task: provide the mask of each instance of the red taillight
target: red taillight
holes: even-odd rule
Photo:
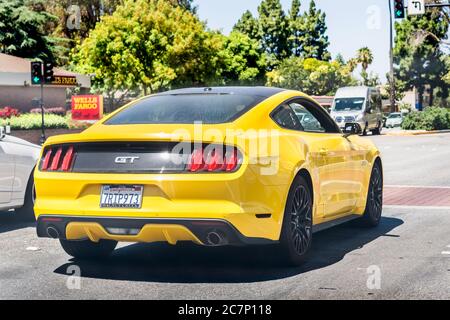
[[[189,164],[188,169],[191,172],[195,172],[199,171],[204,168],[203,150],[201,149],[194,149],[194,150],[191,155]]]
[[[206,170],[210,172],[215,171],[222,168],[223,164],[223,158],[218,150],[214,149],[209,152],[206,162]]]
[[[52,151],[50,148],[46,153],[42,163],[42,168],[40,168],[44,171],[48,169],[50,163],[51,153],[52,155]]]
[[[204,149],[196,149],[192,152],[187,169],[188,171],[193,172],[207,171],[208,172],[230,172],[235,171],[238,165],[238,152],[236,148],[227,151],[225,158],[221,149],[214,148],[209,151],[205,162],[204,155]]]
[[[56,152],[53,158],[52,163],[50,169],[53,171],[58,170],[59,166],[59,164],[62,152],[62,147],[60,147]]]
[[[237,151],[235,148],[234,150],[230,151],[226,154],[225,159],[224,167],[225,171],[229,172],[235,170],[238,164],[238,160]]]
[[[73,154],[74,150],[73,146],[70,146],[67,150],[62,163],[61,170],[63,171],[67,171],[70,169],[72,162],[73,158]]]
[[[75,147],[71,146],[67,148],[62,147],[56,148],[56,152],[54,152],[54,149],[49,148],[46,152],[42,162],[41,171],[59,171],[57,170],[65,171],[69,171],[71,168],[75,154],[74,148]]]

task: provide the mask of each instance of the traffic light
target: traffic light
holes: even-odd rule
[[[396,19],[401,19],[405,18],[405,13],[404,0],[394,0],[394,15]]]
[[[50,62],[45,62],[44,65],[44,83],[46,83],[48,84],[53,82],[54,80],[53,64]]]
[[[40,62],[31,62],[31,82],[33,85],[37,85],[41,84],[43,80],[42,71],[42,63]]]

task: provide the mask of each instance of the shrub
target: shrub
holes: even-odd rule
[[[404,120],[401,127],[406,130],[441,130],[450,129],[450,110],[445,108],[437,107],[426,108],[424,112],[412,112],[407,115]]]
[[[7,119],[12,117],[16,117],[20,115],[20,113],[18,109],[15,109],[11,107],[7,106],[2,109],[0,109],[0,119]]]
[[[0,126],[9,124],[13,130],[24,130],[41,129],[41,114],[35,114],[29,113],[8,119],[0,119]],[[44,114],[45,128],[51,129],[68,128],[68,126],[66,118],[62,116],[51,114]]]
[[[66,111],[65,108],[61,107],[53,107],[49,108],[44,108],[44,113],[50,114],[54,114],[64,116],[66,115]],[[41,108],[35,108],[30,110],[30,113],[36,113],[40,114],[41,112]]]

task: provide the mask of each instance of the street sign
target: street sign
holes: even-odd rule
[[[425,14],[425,0],[408,0],[408,15],[421,15]]]
[[[77,80],[75,76],[66,76],[54,75],[53,77],[53,81],[49,83],[50,85],[59,86],[77,86]]]

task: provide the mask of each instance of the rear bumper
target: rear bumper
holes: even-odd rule
[[[276,241],[263,238],[246,237],[235,228],[232,224],[227,221],[219,219],[169,219],[147,218],[87,217],[73,216],[40,215],[37,221],[37,235],[40,237],[57,238],[71,240],[78,240],[89,239],[97,243],[100,239],[105,239],[129,242],[153,242],[164,241],[174,245],[179,241],[191,241],[198,244],[210,246],[233,245],[271,244]],[[124,235],[116,230],[132,230],[132,234]]]

